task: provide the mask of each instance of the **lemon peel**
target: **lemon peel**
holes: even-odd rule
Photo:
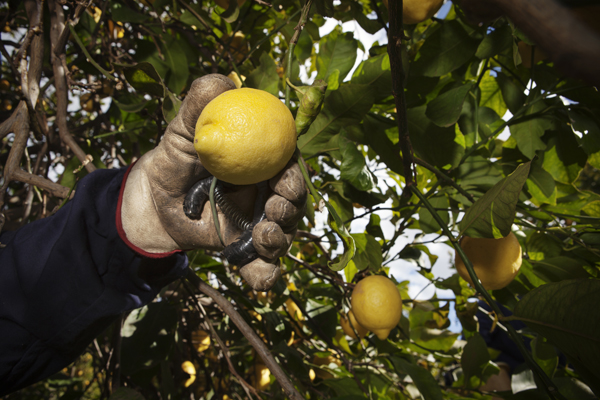
[[[393,328],[397,326],[401,318],[402,312],[402,298],[394,282],[385,276],[373,275],[365,278],[358,282],[353,290],[351,300],[352,310],[356,319],[360,325],[374,333],[381,340],[385,340]]]
[[[249,88],[241,88],[227,91],[218,96],[206,105],[197,122],[194,141],[194,147],[204,167],[219,180],[238,185],[254,184],[272,178],[283,169],[294,153],[296,146],[296,132],[294,118],[286,106],[276,97],[267,92]]]

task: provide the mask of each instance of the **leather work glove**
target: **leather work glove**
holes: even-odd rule
[[[198,180],[211,176],[201,163],[193,145],[196,122],[205,106],[214,98],[225,91],[235,89],[234,83],[225,76],[214,74],[195,79],[186,97],[177,116],[168,126],[161,142],[157,147],[140,158],[131,170],[126,180],[121,207],[121,221],[126,240],[142,254],[151,257],[160,257],[175,251],[197,249],[222,250],[223,246],[216,231],[209,201],[205,204],[198,219],[191,219],[184,213],[183,203],[187,193]],[[291,245],[299,220],[303,217],[306,198],[306,187],[296,160],[292,159],[285,169],[269,181],[268,198],[264,207],[266,219],[254,226],[252,232],[252,243],[260,257],[241,267],[240,274],[256,290],[269,290],[281,274],[277,259],[286,253]],[[239,186],[229,185],[226,195],[228,200],[234,202],[245,215],[253,216],[257,185]],[[243,232],[218,207],[218,216],[223,242],[229,246]]]

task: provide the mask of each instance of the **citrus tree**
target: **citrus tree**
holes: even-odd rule
[[[590,24],[597,9],[580,2],[498,0],[450,2],[434,17],[441,3],[422,2],[423,10],[403,10],[408,16],[421,15],[422,20],[403,19],[402,1],[356,0],[275,1],[122,0],[15,0],[0,2],[2,40],[0,133],[2,174],[0,200],[4,229],[13,229],[53,214],[69,197],[81,177],[99,168],[123,168],[157,145],[194,79],[213,72],[228,75],[240,86],[261,89],[282,99],[301,125],[298,145],[310,194],[305,216],[289,252],[281,259],[282,277],[269,293],[254,292],[220,253],[199,250],[187,253],[194,274],[165,288],[154,303],[132,312],[95,340],[85,353],[64,371],[6,398],[217,399],[264,398],[399,399],[492,398],[487,382],[499,375],[498,350],[479,332],[484,323],[492,332],[505,330],[509,342],[524,363],[512,371],[512,389],[495,394],[504,398],[593,398],[600,393],[599,301],[600,223],[600,95],[596,88],[600,37]],[[365,277],[389,276],[401,295],[402,311],[387,335],[359,324],[369,295],[353,313],[352,291]],[[495,283],[508,272],[480,272],[458,240],[492,240],[491,249],[511,234],[516,254],[501,263],[509,268],[521,256],[520,270],[500,285],[482,286],[477,270]],[[408,271],[415,270],[432,285],[452,295],[419,300],[410,298]],[[441,278],[431,244],[441,244],[454,253],[463,273]],[[376,42],[369,47],[341,28],[346,21],[372,35],[384,31],[388,44]],[[376,306],[369,313],[386,317],[398,311]],[[333,19],[339,24],[325,35],[320,28]]]

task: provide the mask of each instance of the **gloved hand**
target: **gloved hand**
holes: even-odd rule
[[[199,219],[191,219],[183,213],[184,198],[192,186],[199,180],[211,176],[201,164],[193,145],[196,121],[204,108],[213,98],[228,90],[235,89],[234,83],[222,75],[213,74],[205,76],[194,81],[176,118],[170,123],[160,144],[153,150],[147,153],[134,165],[126,180],[121,207],[122,227],[128,241],[146,256],[160,256],[181,249],[189,250],[199,248],[214,250],[224,249],[215,228],[209,202],[205,204]],[[288,251],[295,234],[297,223],[303,216],[306,197],[306,187],[296,160],[291,160],[283,171],[269,181],[269,197],[264,207],[267,219],[255,226],[252,232],[252,242],[260,257],[240,269],[243,278],[256,290],[268,290],[276,281],[280,273],[277,259]],[[227,197],[249,216],[253,215],[257,189],[256,185],[235,186],[227,192]],[[218,215],[224,244],[229,245],[243,232],[219,210]]]

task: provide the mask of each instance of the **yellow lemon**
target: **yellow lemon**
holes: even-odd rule
[[[247,78],[243,75],[239,75],[235,72],[231,72],[227,77],[232,80],[238,89],[242,87],[242,82]]]
[[[464,236],[460,242],[460,245],[467,257],[471,262],[478,277],[485,289],[490,290],[497,290],[505,287],[512,281],[519,271],[522,261],[522,254],[521,247],[515,235],[512,232],[504,238],[498,239],[474,238]],[[460,276],[472,285],[473,284],[465,265],[457,253],[455,259],[456,268]]]
[[[403,24],[415,24],[426,20],[434,16],[444,3],[444,0],[403,0]],[[388,8],[388,0],[383,0],[384,5]]]
[[[181,366],[182,370],[187,374],[191,376],[186,380],[186,381],[183,386],[188,387],[192,384],[193,384],[196,378],[196,371],[195,367],[192,362],[188,361],[184,361]]]
[[[360,325],[374,333],[381,340],[385,340],[393,328],[397,326],[401,318],[402,306],[402,298],[395,284],[388,278],[384,276],[374,275],[363,279],[357,284],[353,290],[351,300],[352,310],[356,319]]]
[[[340,324],[345,334],[349,336],[354,339],[358,339],[356,335],[352,328],[353,327],[356,332],[361,339],[368,333],[368,329],[365,328],[357,322],[352,310],[350,310],[347,316],[341,314]]]
[[[254,388],[260,391],[266,390],[270,385],[270,376],[271,374],[269,368],[262,364],[258,364],[255,366],[254,377],[254,385],[253,383]]]
[[[286,106],[276,97],[264,91],[248,88],[241,88],[227,91],[213,99],[203,110],[197,122],[195,131],[194,146],[204,167],[219,180],[238,185],[254,184],[272,178],[283,169],[294,153],[296,146],[296,132],[294,118]]]
[[[303,321],[304,319],[302,312],[295,302],[290,298],[288,298],[285,303],[287,309],[291,316],[297,321]]]
[[[198,352],[202,352],[206,350],[210,347],[211,343],[211,339],[209,334],[203,330],[198,330],[191,334],[192,343]]]

